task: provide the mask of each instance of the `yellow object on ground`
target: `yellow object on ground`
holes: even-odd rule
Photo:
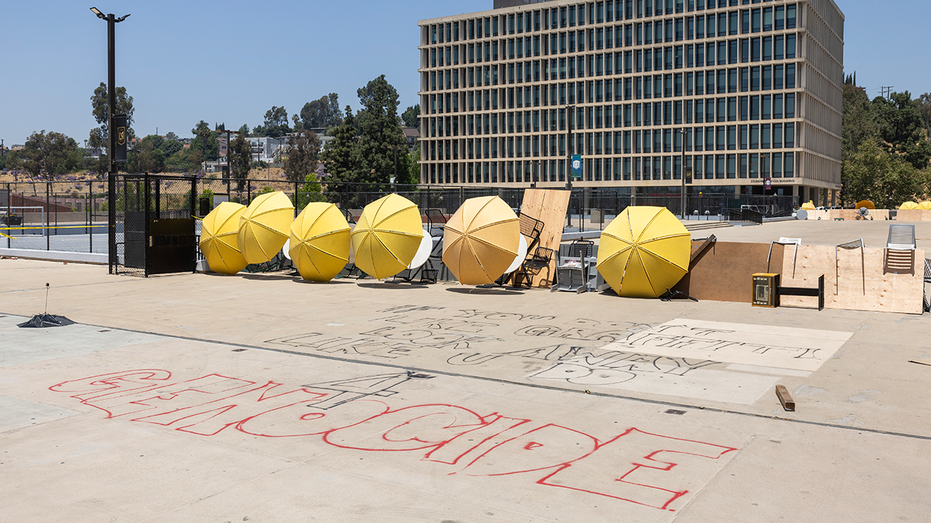
[[[294,219],[294,208],[290,200],[283,192],[278,191],[261,195],[254,199],[240,218],[238,238],[238,246],[244,257],[249,264],[263,263],[272,259],[282,248],[288,239],[290,226]]]
[[[397,194],[390,194],[371,203],[364,208],[355,228],[351,234],[351,241],[355,256],[355,265],[365,273],[377,279],[388,278],[406,269],[414,257],[420,245],[423,235],[423,224],[418,207],[412,202]]]
[[[876,209],[875,205],[872,201],[868,200],[864,200],[857,202],[855,209],[865,208],[870,209]]]
[[[931,201],[923,201],[918,204],[918,208],[924,210],[931,210]]]
[[[289,255],[304,280],[323,282],[329,281],[341,271],[348,261],[350,252],[350,228],[344,216],[333,203],[313,202],[308,204],[291,225]]]
[[[238,246],[238,236],[240,216],[245,212],[246,206],[231,202],[222,202],[203,219],[199,246],[211,271],[224,274],[235,274],[245,268],[247,263]]]
[[[443,252],[443,261],[460,283],[467,285],[479,285],[493,283],[511,264],[517,255],[520,241],[520,228],[518,218],[511,208],[498,196],[487,196],[467,199],[445,225]]]
[[[906,210],[917,209],[921,208],[919,204],[915,202],[911,201],[907,201],[902,204],[899,208],[899,209]]]
[[[812,210],[816,210],[816,207],[811,199],[807,202],[801,206],[801,209],[808,211]]]
[[[619,296],[657,298],[675,285],[688,271],[691,247],[690,234],[676,217],[664,207],[639,206],[627,208],[602,231],[597,259],[597,269]]]

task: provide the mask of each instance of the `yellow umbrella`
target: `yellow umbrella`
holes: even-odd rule
[[[281,249],[289,237],[289,228],[294,218],[294,208],[289,198],[281,191],[261,195],[254,199],[240,218],[238,238],[238,247],[249,264],[263,263],[272,259]]]
[[[809,200],[809,202],[807,202],[800,207],[804,210],[816,210],[816,208],[813,202],[814,201]]]
[[[918,208],[924,210],[931,210],[931,201],[923,201],[918,204]]]
[[[247,263],[238,246],[238,240],[239,220],[246,207],[240,204],[231,202],[222,202],[203,219],[199,246],[211,271],[224,274],[235,274],[245,268]]]
[[[334,204],[318,202],[313,202],[308,204],[292,224],[290,230],[290,244],[289,255],[304,280],[326,282],[336,276],[348,262],[350,250],[350,228],[345,218]]]
[[[917,209],[921,208],[919,204],[915,202],[911,201],[906,201],[898,208],[904,210]]]
[[[875,205],[872,201],[868,200],[864,200],[857,202],[857,203],[855,207],[857,209],[863,208],[872,209],[876,209]]]
[[[419,248],[423,235],[423,224],[419,210],[414,203],[397,194],[390,194],[371,203],[364,208],[355,228],[351,234],[352,247],[355,254],[355,264],[364,272],[377,279],[388,278],[407,268]]]
[[[691,247],[690,234],[676,217],[664,207],[637,206],[627,208],[602,231],[597,259],[597,268],[604,278],[620,296],[657,298],[677,283],[688,271]]]
[[[511,208],[498,196],[487,196],[467,199],[445,225],[443,253],[443,262],[463,285],[479,285],[493,283],[513,262],[518,252],[520,237],[520,228],[518,218]]]

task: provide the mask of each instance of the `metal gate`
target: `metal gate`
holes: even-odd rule
[[[109,273],[114,274],[129,274],[143,276],[194,271],[196,264],[196,230],[195,226],[196,182],[194,177],[161,176],[145,174],[118,174],[109,176]]]

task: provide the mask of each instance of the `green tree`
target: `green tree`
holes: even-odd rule
[[[219,159],[219,146],[218,133],[211,130],[205,121],[200,120],[191,131],[194,136],[192,140],[190,149],[199,151],[205,159],[209,161]]]
[[[321,141],[315,132],[306,129],[301,131],[291,139],[286,161],[284,164],[284,170],[287,180],[295,182],[305,180],[306,176],[316,170],[319,159],[321,145]]]
[[[892,93],[889,99],[878,97],[874,99],[871,109],[875,115],[878,123],[880,139],[888,146],[890,152],[901,156],[917,169],[924,169],[931,158],[931,145],[917,102],[911,99],[911,94],[907,91],[903,93]]]
[[[165,170],[167,156],[162,148],[167,140],[157,135],[148,135],[137,143],[133,150],[129,152],[127,160],[127,170],[131,172],[142,172],[159,173]]]
[[[921,115],[926,130],[931,134],[931,92],[921,95],[916,101],[919,112]]]
[[[343,118],[336,93],[332,93],[319,99],[305,103],[300,112],[300,121],[304,129],[316,129],[320,128],[324,129],[337,126],[341,124]]]
[[[420,105],[418,104],[408,108],[403,112],[401,118],[405,127],[420,129],[420,124],[419,117],[421,112]]]
[[[355,145],[354,156],[356,177],[360,181],[370,183],[387,183],[395,171],[395,152],[392,147],[405,148],[406,144],[398,114],[398,94],[395,88],[388,83],[383,74],[357,91],[362,106],[356,117],[356,122],[359,129],[359,137]]]
[[[327,182],[327,188],[330,193],[348,192],[353,189],[349,184],[355,181],[355,166],[353,154],[358,136],[358,130],[355,124],[355,119],[349,106],[346,106],[344,122],[333,130],[333,139],[326,143],[321,154],[321,159],[325,163],[326,171],[329,176]]]
[[[229,148],[229,156],[231,171],[230,175],[237,183],[237,189],[240,193],[244,190],[246,181],[250,170],[252,155],[250,142],[245,138],[244,134],[238,134],[232,141]]]
[[[418,144],[413,151],[409,152],[406,156],[407,166],[407,179],[403,183],[415,185],[420,183],[420,155],[421,157],[420,145]]]
[[[879,133],[879,128],[871,109],[871,103],[864,89],[848,83],[843,86],[843,114],[842,137],[842,152],[841,157],[842,161],[846,161],[854,155],[865,141],[878,139]]]
[[[18,167],[26,171],[34,178],[45,177],[52,180],[56,175],[65,174],[81,168],[83,160],[81,152],[78,148],[75,140],[63,134],[52,131],[47,133],[43,130],[30,135],[21,151],[12,157]]]
[[[270,110],[266,112],[264,122],[262,127],[264,134],[258,136],[279,137],[291,132],[288,123],[288,117],[286,109],[283,107],[273,106]],[[260,129],[257,126],[256,133]]]
[[[862,144],[857,153],[845,163],[843,171],[843,180],[845,191],[845,201],[871,200],[880,208],[896,208],[904,202],[911,200],[924,191],[923,181],[917,169],[904,158],[894,154],[890,154],[877,141],[869,140]]]
[[[109,128],[108,113],[109,102],[106,83],[101,82],[94,92],[90,99],[92,104],[92,113],[99,126],[91,130],[88,141],[88,147],[101,153],[102,158],[108,153]],[[127,114],[127,139],[131,140],[136,137],[132,128],[134,110],[132,97],[127,95],[126,87],[117,87],[115,95],[116,101],[116,106],[114,114]]]

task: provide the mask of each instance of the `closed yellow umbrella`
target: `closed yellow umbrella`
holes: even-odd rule
[[[654,298],[660,296],[677,283],[688,271],[690,255],[690,234],[676,217],[664,207],[637,206],[627,208],[602,231],[597,259],[597,268],[609,285],[621,296]]]
[[[244,257],[249,264],[263,263],[272,259],[282,248],[289,237],[290,225],[294,219],[294,208],[290,200],[283,192],[279,191],[258,196],[248,207],[240,218],[238,238],[238,245]]]
[[[931,201],[923,201],[918,204],[918,208],[924,210],[931,210]]]
[[[224,274],[235,274],[245,268],[247,263],[238,246],[238,234],[240,217],[247,208],[243,205],[231,202],[222,202],[203,219],[199,247],[204,256],[211,271]]]
[[[904,210],[919,209],[921,208],[919,204],[915,202],[911,201],[906,201],[898,208]]]
[[[468,285],[479,285],[491,283],[501,276],[514,260],[518,251],[520,239],[520,230],[518,218],[511,208],[500,198],[495,196],[468,198],[445,225],[443,253],[443,261],[460,283]]]
[[[351,234],[351,241],[355,256],[355,265],[369,275],[377,279],[388,278],[407,268],[419,248],[423,235],[423,224],[419,210],[414,203],[397,194],[390,194],[371,203],[364,208],[355,228]]]
[[[329,281],[341,271],[348,261],[350,250],[350,228],[344,216],[333,203],[313,202],[307,205],[290,227],[290,242],[289,255],[304,280],[324,282]]]
[[[862,200],[858,202],[857,203],[855,208],[858,209],[863,208],[872,209],[876,209],[875,205],[872,201],[868,200]]]

